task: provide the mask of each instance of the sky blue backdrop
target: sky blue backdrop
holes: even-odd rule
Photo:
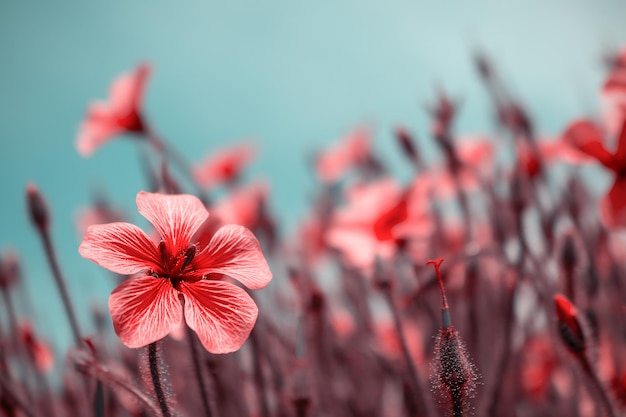
[[[75,134],[89,100],[106,97],[111,79],[146,59],[155,65],[146,100],[146,112],[159,131],[191,160],[241,138],[257,138],[261,152],[249,175],[266,177],[272,184],[272,205],[289,229],[303,213],[314,185],[305,163],[310,152],[330,143],[358,122],[373,123],[377,131],[375,147],[390,161],[399,160],[390,132],[395,123],[402,122],[425,137],[428,128],[422,105],[434,97],[434,85],[441,85],[464,100],[458,130],[479,133],[491,129],[490,108],[471,63],[471,50],[478,45],[490,53],[518,96],[527,104],[541,132],[557,133],[571,117],[595,111],[602,70],[599,59],[606,49],[626,42],[626,2],[617,1],[395,1],[277,0],[255,1],[70,1],[0,1],[0,186],[1,192],[0,247],[18,249],[37,305],[36,314],[41,330],[63,348],[70,341],[69,332],[38,239],[29,224],[24,209],[24,186],[33,180],[47,197],[54,215],[53,236],[78,310],[84,312],[93,300],[105,300],[114,285],[107,275],[77,254],[79,241],[73,222],[78,207],[87,204],[93,185],[101,185],[137,221],[134,198],[143,185],[133,143],[127,140],[110,143],[89,159],[82,159],[74,149]],[[82,324],[87,328],[88,316],[81,313]]]

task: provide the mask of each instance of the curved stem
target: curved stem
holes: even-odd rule
[[[168,406],[163,387],[161,381],[160,373],[158,367],[157,344],[159,342],[154,342],[148,345],[148,351],[150,371],[156,397],[160,407],[163,417],[171,417],[171,413]]]

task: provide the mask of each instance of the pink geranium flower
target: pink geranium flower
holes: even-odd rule
[[[79,130],[76,145],[78,152],[83,156],[90,156],[98,148],[118,134],[133,133],[140,134],[145,133],[146,126],[141,114],[141,106],[146,82],[150,73],[150,65],[142,64],[131,73],[121,75],[112,83],[108,102],[94,102],[89,106],[86,117]]]
[[[250,289],[260,289],[268,284],[272,276],[257,240],[247,228],[235,225],[222,226],[207,243],[201,244],[191,239],[209,215],[198,198],[190,195],[166,195],[141,192],[137,195],[138,211],[153,224],[161,237],[160,244],[155,244],[139,227],[126,223],[116,223],[89,226],[79,250],[82,256],[118,274],[137,274],[117,287],[110,296],[109,305],[115,331],[125,345],[132,348],[141,347],[161,339],[180,326],[184,322],[195,331],[204,347],[211,353],[227,353],[239,349],[247,338],[254,325],[258,312],[257,306],[245,290],[231,282],[228,278],[236,280]]]
[[[222,150],[211,155],[207,158],[195,168],[195,175],[198,182],[202,185],[208,187],[212,187],[226,183],[230,183],[238,179],[242,172],[250,163],[256,155],[256,151],[252,145],[248,143],[243,143],[233,147]]]
[[[412,191],[406,192],[390,178],[383,178],[371,183],[356,185],[349,189],[346,196],[347,204],[335,211],[326,234],[327,244],[341,252],[343,257],[349,264],[370,274],[377,258],[388,260],[395,254],[398,240],[420,237],[430,232],[430,218],[421,195]]]

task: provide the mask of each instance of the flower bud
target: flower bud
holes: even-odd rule
[[[49,215],[47,205],[45,201],[34,183],[29,183],[26,188],[27,194],[27,204],[31,220],[36,227],[42,232],[47,231],[49,224]]]
[[[558,328],[560,337],[570,352],[578,355],[583,353],[586,349],[586,340],[580,316],[576,307],[564,296],[559,293],[554,296],[555,305],[558,321]]]

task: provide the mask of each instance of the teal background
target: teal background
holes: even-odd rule
[[[145,102],[146,113],[162,135],[194,162],[219,147],[250,137],[259,143],[260,154],[248,172],[248,178],[265,177],[272,185],[272,207],[287,234],[304,215],[315,185],[308,163],[312,152],[330,144],[357,123],[371,123],[376,129],[375,147],[386,161],[402,164],[390,131],[401,122],[425,139],[429,127],[423,106],[434,99],[437,85],[463,100],[457,131],[472,133],[492,131],[491,107],[471,62],[471,51],[478,47],[487,51],[517,96],[527,105],[540,133],[557,134],[572,117],[597,112],[597,91],[603,72],[600,57],[626,40],[626,2],[616,1],[362,1],[313,0],[222,1],[0,1],[0,187],[1,193],[0,248],[18,250],[35,307],[37,327],[62,352],[72,341],[39,241],[25,214],[24,192],[27,182],[34,181],[48,200],[53,217],[52,236],[85,332],[91,328],[88,310],[91,303],[104,303],[114,284],[109,275],[78,255],[79,237],[73,224],[78,208],[88,204],[94,185],[104,188],[135,222],[140,222],[134,205],[135,195],[144,185],[133,141],[117,139],[88,159],[80,158],[74,147],[75,135],[89,101],[106,97],[111,80],[146,59],[154,65]]]

